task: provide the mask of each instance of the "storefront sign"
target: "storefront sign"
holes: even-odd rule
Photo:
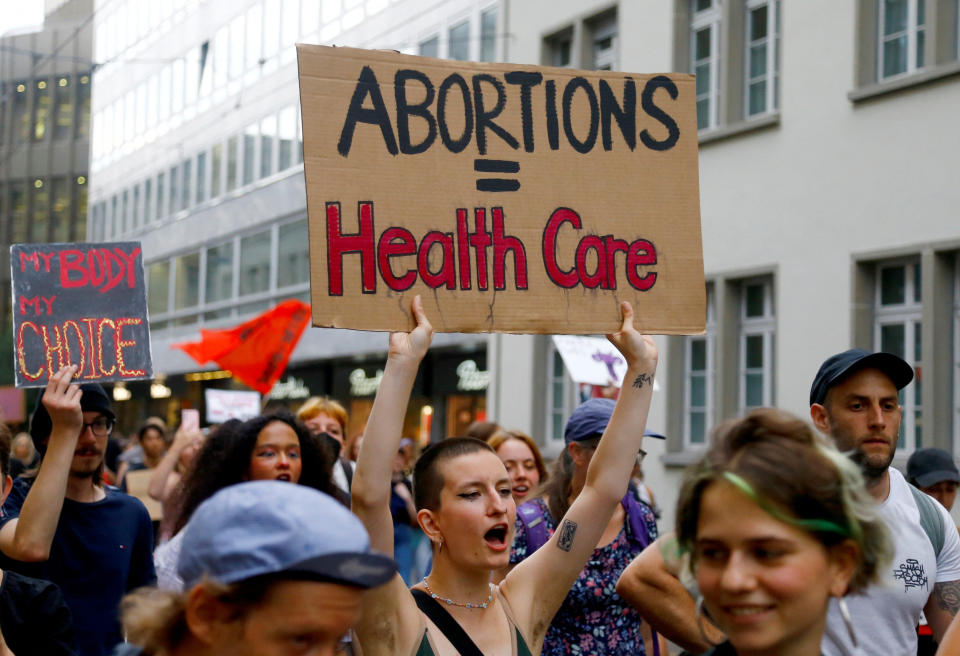
[[[375,394],[382,380],[384,370],[378,369],[373,377],[368,377],[362,368],[356,368],[349,374],[350,392],[351,396],[367,396]]]
[[[260,412],[260,394],[253,391],[222,390],[209,388],[204,390],[206,406],[206,422],[211,423],[221,423],[232,418],[244,420],[257,416]]]
[[[286,380],[275,383],[268,396],[271,400],[305,399],[310,396],[310,390],[304,383],[303,379],[291,376],[287,376]]]
[[[621,323],[620,300],[634,303],[637,328],[653,333],[695,333],[704,331],[705,299],[700,226],[694,77],[686,74],[645,75],[504,64],[456,62],[378,51],[298,45],[310,238],[313,325],[378,330],[408,330],[412,325],[409,298],[420,293],[435,330],[446,332],[593,333],[615,331]]]
[[[79,382],[105,382],[150,379],[153,375],[141,248],[139,242],[104,243],[14,244],[10,248],[13,301],[14,368],[16,387],[38,387],[46,385],[49,376],[67,364],[77,365]]]
[[[456,371],[458,378],[457,389],[461,391],[485,391],[489,385],[490,379],[490,375],[489,371],[479,371],[477,364],[474,360],[465,360],[458,365]]]

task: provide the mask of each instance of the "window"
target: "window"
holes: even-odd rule
[[[225,26],[216,32],[213,42],[213,75],[214,81],[213,85],[215,89],[221,89],[226,85],[228,77],[229,53],[229,28]]]
[[[183,111],[184,105],[185,77],[185,62],[181,57],[173,61],[171,83],[171,102],[172,104],[171,111],[174,116]]]
[[[464,21],[448,29],[448,58],[462,61],[470,59],[470,25],[469,21]]]
[[[162,172],[157,175],[156,194],[156,216],[160,218],[164,217],[166,214],[164,205],[166,197],[164,191],[164,180],[165,174]]]
[[[178,166],[174,166],[169,171],[169,189],[168,214],[174,214],[179,210],[180,194],[181,172]]]
[[[123,190],[121,197],[122,197],[120,213],[119,230],[125,234],[130,229],[129,216],[130,218],[129,209],[129,190]]]
[[[609,13],[587,22],[591,36],[591,57],[590,68],[597,70],[613,70],[617,68],[617,20],[616,13]]]
[[[572,66],[572,49],[573,31],[571,27],[545,40],[548,53],[548,61],[549,65],[561,67],[568,67]]]
[[[200,258],[199,253],[193,253],[175,258],[174,263],[175,278],[174,295],[174,309],[178,310],[197,306],[199,302],[199,286]]]
[[[779,99],[779,1],[775,2],[748,0],[747,10],[745,70],[746,90],[745,106],[747,116],[756,116],[777,108]]]
[[[234,80],[241,76],[243,71],[244,51],[244,16],[242,13],[231,22],[230,27],[228,76],[230,80]]]
[[[71,85],[69,76],[57,77],[57,85],[55,89],[56,100],[55,101],[55,118],[54,139],[64,139],[70,136],[73,125],[74,114],[73,89]]]
[[[196,182],[196,203],[199,204],[206,200],[206,164],[207,152],[202,152],[197,155],[197,168],[196,173],[197,177]]]
[[[879,4],[878,60],[879,64],[878,80],[916,71],[924,66],[925,18],[925,0],[878,0]]]
[[[696,77],[696,101],[698,129],[708,129],[718,126],[719,95],[719,56],[720,6],[713,0],[691,0],[693,7],[692,14],[690,42],[691,46],[691,71]]]
[[[278,156],[278,169],[282,171],[290,167],[293,162],[293,157],[294,143],[296,139],[297,126],[296,119],[296,108],[292,106],[282,109],[279,115],[278,128],[279,139]]]
[[[262,12],[260,4],[255,4],[248,9],[246,19],[246,45],[245,68],[248,70],[254,70],[259,68],[262,49],[261,45],[263,28],[261,16]]]
[[[153,182],[152,178],[149,178],[144,181],[144,223],[148,224],[156,218],[152,192]]]
[[[166,314],[169,309],[169,282],[170,266],[169,261],[164,261],[151,264],[148,268],[148,313],[153,316]]]
[[[76,212],[76,223],[74,231],[75,235],[80,236],[86,236],[86,224],[88,207],[87,206],[87,198],[88,194],[85,176],[78,176],[75,180],[74,188]]]
[[[775,327],[772,282],[769,278],[744,281],[741,286],[739,353],[739,411],[741,415],[757,407],[770,406],[774,404],[774,335]]]
[[[38,178],[32,182],[32,233],[31,240],[39,242],[47,242],[49,238],[50,199],[49,195],[50,191],[47,183],[44,179]]]
[[[132,218],[131,225],[133,229],[139,227],[140,219],[140,186],[138,184],[133,187],[132,194],[132,205],[131,210]]]
[[[78,94],[75,123],[77,127],[75,135],[78,139],[89,139],[89,132],[91,105],[91,99],[90,76],[86,74],[80,76],[77,92]]]
[[[36,104],[32,138],[34,142],[42,141],[46,135],[49,128],[49,124],[52,105],[52,100],[48,82],[47,80],[40,80],[36,82],[34,99]]]
[[[309,244],[307,222],[305,219],[280,226],[278,244],[278,261],[277,286],[282,287],[309,282]]]
[[[713,421],[714,393],[714,343],[716,331],[713,286],[708,284],[706,295],[706,330],[704,335],[684,337],[684,446],[688,448],[705,445],[707,436]]]
[[[265,231],[254,235],[242,238],[240,244],[239,292],[240,296],[268,291],[270,284],[271,231]]]
[[[229,300],[233,295],[233,242],[231,241],[218,246],[207,248],[206,253],[206,268],[205,303],[209,304]]]
[[[226,189],[228,192],[233,190],[237,187],[238,161],[238,136],[233,136],[228,139],[227,144],[227,152]]]
[[[30,134],[31,121],[28,100],[28,91],[26,82],[16,82],[12,84],[14,96],[13,101],[12,113],[13,119],[13,139],[14,143],[23,143],[29,140]]]
[[[9,199],[8,210],[10,214],[9,220],[12,225],[11,243],[24,243],[28,242],[28,236],[27,231],[30,224],[27,214],[27,201],[25,189],[25,183],[21,181],[15,181],[8,184],[9,194]]]
[[[210,184],[211,190],[210,197],[215,198],[219,196],[221,192],[221,181],[222,159],[223,145],[218,143],[214,145],[211,151],[211,179]]]
[[[261,144],[260,153],[260,171],[259,178],[269,177],[273,172],[274,145],[277,131],[277,118],[275,114],[262,120],[260,124],[260,140]]]
[[[183,178],[182,192],[179,205],[179,209],[185,209],[190,207],[192,179],[192,159],[187,159],[182,162],[181,166]]]
[[[481,13],[480,22],[481,28],[480,61],[488,62],[492,62],[497,60],[496,50],[497,10],[495,6]]]
[[[916,259],[877,264],[874,299],[874,328],[873,333],[874,349],[895,354],[915,368],[915,380],[899,392],[902,415],[898,447],[910,451],[923,446],[922,415],[922,373],[920,364],[922,359],[922,302],[920,261]]]
[[[548,440],[556,444],[563,444],[565,423],[572,410],[572,398],[574,394],[573,383],[567,373],[561,355],[554,345],[553,340],[549,338],[548,363],[548,381],[547,428],[546,432]]]
[[[245,185],[252,183],[254,179],[255,164],[258,136],[258,127],[256,123],[247,127],[244,132],[243,139],[243,173],[242,184]]]
[[[52,241],[57,242],[70,242],[70,217],[71,213],[70,194],[70,187],[67,178],[60,177],[51,179],[52,217]],[[77,235],[81,240],[85,235]]]
[[[109,223],[108,237],[113,238],[118,234],[120,223],[118,209],[118,196],[114,195],[111,199],[110,224]]]
[[[429,57],[439,57],[439,36],[433,36],[419,43],[419,55]]]

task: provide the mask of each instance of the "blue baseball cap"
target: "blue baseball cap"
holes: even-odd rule
[[[177,568],[187,590],[205,577],[227,584],[265,575],[280,575],[286,578],[329,581],[364,588],[376,587],[390,580],[398,570],[392,558],[371,552],[368,533],[359,519],[332,497],[309,487],[282,481],[253,481],[230,486],[218,492],[199,506],[184,529],[184,537]]]
[[[913,368],[901,358],[893,354],[882,352],[875,352],[854,348],[832,356],[823,362],[814,379],[810,393],[810,405],[823,403],[830,388],[846,377],[857,371],[868,368],[876,369],[888,376],[898,390],[909,384],[914,378]]]
[[[566,424],[564,434],[565,443],[577,442],[600,437],[606,428],[616,403],[612,400],[604,398],[592,398],[576,408],[571,415]],[[645,436],[662,439],[666,439],[664,435],[650,431],[644,431]]]

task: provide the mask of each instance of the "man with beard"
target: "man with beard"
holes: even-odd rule
[[[960,607],[960,538],[947,511],[907,483],[902,474],[890,466],[895,454],[902,416],[897,393],[913,380],[913,369],[896,355],[852,349],[826,359],[813,381],[809,400],[812,423],[861,466],[869,493],[876,499],[895,544],[895,561],[879,584],[843,599],[849,619],[845,620],[840,603],[831,603],[821,649],[826,656],[846,656],[917,653],[916,625],[923,611],[937,641],[941,638]],[[651,545],[626,568],[617,585],[617,592],[640,611],[653,628],[692,653],[706,652],[725,638],[715,626],[701,617],[693,599],[678,578],[682,565],[673,537],[667,535]]]
[[[29,576],[51,581],[60,587],[73,616],[78,652],[84,656],[106,656],[122,638],[118,617],[118,604],[125,593],[156,581],[151,554],[152,530],[148,513],[140,501],[102,483],[103,458],[115,417],[104,389],[99,384],[71,385],[78,367],[70,365],[52,375],[31,419],[31,434],[43,457],[36,476],[18,478],[0,516],[0,549],[6,557],[4,567]]]
[[[913,380],[913,369],[896,355],[852,349],[828,358],[821,366],[813,382],[810,397],[811,418],[820,431],[832,437],[838,447],[859,464],[870,493],[880,505],[880,511],[896,543],[893,567],[880,584],[847,599],[851,623],[863,653],[915,654],[917,649],[916,626],[922,610],[937,640],[941,638],[960,607],[960,538],[947,511],[911,487],[899,471],[890,467],[896,450],[901,420],[898,392]],[[823,646],[825,654],[853,653],[853,640],[839,611],[831,608]],[[924,515],[933,519],[934,527],[924,526]]]

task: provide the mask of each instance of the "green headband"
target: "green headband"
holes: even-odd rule
[[[826,532],[835,533],[845,537],[851,537],[860,538],[859,525],[853,524],[849,527],[842,526],[834,522],[823,519],[806,519],[789,516],[762,499],[748,482],[736,474],[729,472],[724,472],[723,477],[751,499],[763,510],[778,520],[811,532]]]

